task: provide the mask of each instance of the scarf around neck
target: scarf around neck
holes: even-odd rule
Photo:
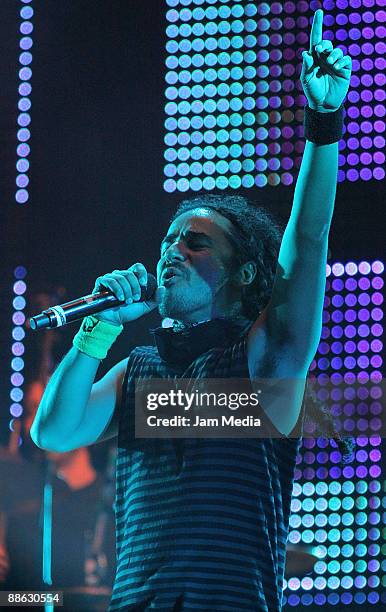
[[[253,322],[243,317],[233,318],[222,317],[206,321],[200,322],[179,328],[178,326],[166,328],[160,327],[149,330],[153,337],[158,350],[159,355],[166,363],[185,367],[198,357],[213,348],[221,348],[230,344],[239,337],[243,335],[252,324]]]

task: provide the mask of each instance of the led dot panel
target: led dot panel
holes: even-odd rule
[[[11,417],[9,424],[9,428],[12,433],[16,433],[18,437],[17,443],[20,444],[21,440],[18,434],[18,418],[22,415],[23,411],[22,403],[24,394],[22,389],[24,382],[23,370],[24,368],[24,361],[23,357],[25,350],[24,342],[25,332],[23,327],[26,319],[24,312],[26,301],[24,297],[26,290],[26,282],[25,284],[26,270],[24,266],[17,266],[14,271],[13,297],[12,306],[12,334],[11,355],[10,370],[11,368],[10,384],[11,382],[10,398],[11,402],[9,410]]]
[[[323,36],[352,57],[353,65],[351,88],[345,104],[347,113],[345,136],[340,142],[338,182],[384,178],[384,65],[383,20],[380,0],[307,2],[231,2],[227,0],[167,0],[166,84],[165,93],[166,99],[164,189],[168,192],[180,192],[273,185],[291,185],[297,176],[304,148],[303,129],[304,106],[307,102],[299,79],[303,50],[309,48],[309,34],[314,11],[322,5],[325,10]]]
[[[17,137],[17,160],[16,167],[17,171],[16,182],[17,189],[15,195],[15,199],[18,204],[25,204],[29,198],[28,186],[29,182],[29,175],[28,177],[30,147],[29,142],[31,134],[30,132],[31,114],[30,116],[31,102],[30,95],[32,90],[30,82],[32,75],[31,62],[32,64],[32,51],[33,42],[32,38],[33,26],[32,20],[34,12],[31,5],[31,0],[21,0],[20,17],[20,32],[19,45],[20,49],[19,60],[19,91],[18,107],[19,113],[17,119],[18,126]]]
[[[363,435],[357,436],[355,454],[351,462],[342,465],[337,447],[325,438],[305,438],[298,459],[291,508],[289,540],[292,544],[309,545],[318,559],[311,574],[305,576],[292,576],[285,582],[284,601],[288,606],[333,604],[339,606],[352,604],[375,604],[383,600],[385,595],[385,547],[382,529],[385,501],[382,491],[380,422],[382,418],[381,378],[382,358],[384,265],[381,261],[363,262],[338,262],[327,266],[327,280],[322,335],[317,353],[310,368],[311,375],[317,377],[320,400],[326,401],[333,414],[343,414],[349,420],[355,415],[363,421]],[[358,397],[351,396],[353,379],[363,384]]]

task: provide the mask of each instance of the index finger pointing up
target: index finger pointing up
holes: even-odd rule
[[[310,52],[311,54],[316,45],[320,44],[322,41],[323,17],[323,9],[319,9],[315,12],[313,20],[310,37]]]

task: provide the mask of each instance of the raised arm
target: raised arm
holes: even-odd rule
[[[276,343],[285,345],[287,352],[298,365],[301,371],[307,371],[318,346],[322,324],[322,313],[325,288],[325,275],[329,232],[335,200],[338,165],[338,137],[333,133],[342,116],[341,106],[348,90],[351,72],[351,57],[344,56],[340,48],[333,49],[331,42],[322,38],[323,10],[315,12],[310,39],[310,52],[303,52],[303,64],[300,78],[308,101],[307,121],[312,123],[314,127],[307,127],[306,132],[314,142],[307,139],[295,191],[292,211],[282,241],[272,296],[265,313],[267,335]],[[326,126],[323,132],[317,124]],[[322,113],[335,113],[330,115]]]

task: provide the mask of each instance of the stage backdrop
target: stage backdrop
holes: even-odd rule
[[[39,0],[2,0],[0,26],[3,61],[2,84],[1,142],[3,243],[1,350],[4,365],[1,383],[1,438],[4,445],[23,416],[23,399],[27,383],[38,376],[47,334],[56,334],[51,346],[52,363],[56,363],[70,347],[77,324],[55,332],[27,332],[24,320],[44,308],[91,292],[96,276],[141,261],[154,272],[161,239],[178,201],[199,193],[241,193],[274,213],[283,225],[288,218],[304,145],[302,122],[305,101],[299,80],[302,51],[308,48],[311,16],[317,8],[325,8],[324,36],[353,57],[352,83],[346,104],[346,132],[340,143],[339,171],[335,213],[330,236],[330,252],[322,338],[310,371],[319,385],[320,398],[329,401],[336,413],[349,419],[363,416],[363,430],[354,459],[342,469],[336,448],[323,440],[305,441],[300,453],[292,507],[290,543],[312,545],[319,560],[308,577],[290,577],[284,593],[288,607],[316,605],[380,605],[385,588],[382,526],[382,437],[377,422],[382,419],[382,369],[384,248],[382,180],[384,176],[384,15],[380,1],[242,2],[219,0],[165,0],[161,2],[89,0],[46,2]],[[100,376],[137,344],[149,344],[148,328],[159,324],[156,312],[125,330],[100,368]],[[363,383],[363,392],[352,396],[352,384]]]

